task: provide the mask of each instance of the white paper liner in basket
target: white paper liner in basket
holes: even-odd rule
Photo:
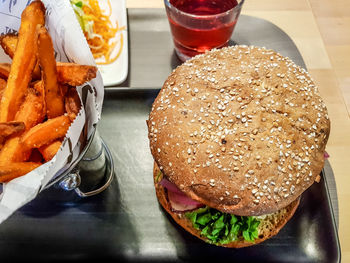
[[[104,92],[103,82],[99,71],[97,77],[82,87],[76,87],[81,98],[84,88],[84,106],[69,129],[63,142],[61,148],[53,159],[29,173],[21,177],[14,179],[7,183],[3,184],[3,191],[0,197],[0,223],[7,219],[10,215],[22,206],[34,199],[36,196],[57,173],[65,169],[78,157],[80,148],[79,139],[85,124],[87,129],[87,138],[89,138],[100,118],[101,114]],[[46,8],[46,25],[53,41],[56,53],[56,60],[64,62],[73,62],[86,65],[96,65],[89,48],[72,8],[69,0],[42,0]],[[31,1],[26,0],[16,1],[10,0],[0,1],[0,34],[13,33],[19,29],[21,13],[24,9]],[[4,62],[9,61],[1,51],[0,58],[0,62]]]

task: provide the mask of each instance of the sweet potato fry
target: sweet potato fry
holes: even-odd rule
[[[41,71],[38,60],[34,68],[32,75],[32,80],[40,80],[41,78]]]
[[[22,136],[21,141],[25,149],[39,148],[44,145],[51,143],[53,141],[65,136],[66,133],[71,123],[69,118],[67,115],[63,115],[52,119],[48,119],[48,120],[35,126],[28,131]]]
[[[0,142],[1,142],[6,138],[17,133],[24,131],[25,127],[24,123],[22,122],[13,122],[15,121],[11,122],[0,123]]]
[[[0,78],[0,102],[2,97],[5,87],[6,88],[7,83],[4,79]]]
[[[7,82],[6,80],[0,77],[0,90],[4,90],[6,86]]]
[[[56,61],[55,61],[53,44],[51,38],[49,34],[44,26],[37,29],[38,37],[38,58],[40,66],[42,70],[45,92],[45,98],[47,114],[48,118],[50,119],[64,114],[64,100],[61,94],[57,80],[57,76]]]
[[[6,80],[0,77],[0,90],[4,90],[6,86],[7,82]]]
[[[62,142],[59,140],[57,140],[47,145],[45,145],[39,148],[39,150],[46,162],[50,160],[54,157],[61,146]]]
[[[29,157],[31,152],[31,149],[25,149],[20,141],[20,136],[15,136],[17,137],[11,137],[7,139],[0,152],[0,165],[3,164],[7,164],[13,162],[22,162],[28,160]]]
[[[94,66],[85,65],[81,65],[73,63],[65,63],[57,62],[57,64],[58,82],[62,84],[67,84],[73,86],[78,86],[82,85],[86,82],[96,77],[97,68]]]
[[[37,81],[33,87],[29,87],[24,101],[21,106],[15,117],[15,120],[24,122],[25,126],[27,131],[28,130],[44,120],[46,113],[44,97],[44,90],[42,81]]]
[[[60,90],[63,97],[65,97],[69,88],[69,86],[64,84],[60,84]]]
[[[41,163],[27,162],[15,162],[13,163],[9,163],[5,165],[0,165],[0,183],[7,182],[13,179],[26,174],[35,169],[36,168],[41,165]]]
[[[10,73],[11,64],[7,63],[0,63],[0,78],[6,79],[7,80]]]
[[[79,112],[81,108],[81,102],[77,91],[75,88],[71,87],[72,88],[69,88],[66,94],[65,101],[65,108],[68,115],[71,121],[72,121],[75,119]]]
[[[44,102],[43,93],[42,82],[38,82],[33,85],[35,86],[28,89],[26,97],[24,101],[16,115],[15,120],[24,122],[27,130],[28,130],[35,125],[40,122],[45,118]],[[28,159],[30,154],[30,151],[25,150],[21,144],[19,138],[14,139],[12,138],[6,142],[3,148],[0,153],[0,162],[9,162],[15,160],[20,161],[24,161]]]
[[[0,44],[6,54],[12,59],[16,50],[18,39],[18,35],[16,34],[8,34],[0,36]]]
[[[5,34],[7,35],[0,36],[0,44],[5,52],[12,60],[15,53],[18,41],[18,35],[16,34]],[[35,80],[39,80],[41,77],[40,68],[38,62],[35,65],[32,78]],[[1,75],[1,64],[0,66],[0,77]],[[5,64],[7,63],[2,63]],[[7,76],[6,79],[8,76],[7,74]]]
[[[37,46],[36,35],[36,25],[44,25],[45,21],[45,7],[41,1],[35,1],[26,7],[21,16],[21,23],[16,51],[14,55],[9,76],[7,85],[2,98],[0,106],[0,122],[4,122],[13,120],[25,95],[28,85],[31,80],[31,74],[34,68],[36,61]]]
[[[82,65],[71,63],[57,62],[58,82],[62,84],[67,84],[73,86],[78,86],[82,85],[86,82],[96,77],[97,68],[93,66],[86,65]],[[11,35],[11,41],[12,41],[11,45],[6,45],[8,43],[3,43],[7,46],[2,48],[10,50],[7,54],[12,58],[16,48],[17,42],[17,35]],[[34,69],[33,74],[33,79],[37,80],[40,79],[40,70],[37,63]]]

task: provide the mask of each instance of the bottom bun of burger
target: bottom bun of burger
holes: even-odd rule
[[[230,214],[224,213],[213,208],[210,208],[204,205],[190,210],[179,211],[178,209],[174,208],[168,194],[172,189],[166,188],[160,181],[166,180],[155,162],[153,172],[156,195],[160,204],[175,221],[175,222],[191,234],[208,243],[223,247],[238,248],[255,245],[264,241],[277,234],[291,218],[299,205],[300,197],[286,207],[281,209],[274,213],[258,216],[237,216]],[[185,202],[184,207],[188,207]]]

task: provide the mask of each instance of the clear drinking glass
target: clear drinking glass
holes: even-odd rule
[[[166,10],[174,43],[176,52],[179,58],[184,61],[191,57],[211,49],[227,46],[239,17],[244,1],[230,0],[164,0]]]

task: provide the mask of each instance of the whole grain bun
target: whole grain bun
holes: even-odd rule
[[[286,207],[274,213],[267,215],[262,219],[260,219],[260,224],[258,228],[259,234],[259,238],[252,242],[245,241],[242,236],[236,241],[226,244],[219,244],[219,246],[234,248],[238,248],[250,246],[255,245],[262,242],[271,237],[277,234],[290,219],[295,212],[299,204],[299,198]],[[201,239],[206,242],[210,243],[210,240],[200,234],[200,230],[194,228],[191,221],[182,213],[176,212],[173,211],[167,197],[166,191],[162,185],[157,183],[162,179],[162,175],[158,176],[160,171],[156,163],[155,162],[154,169],[154,181],[156,192],[157,197],[161,205],[166,211],[175,221],[178,224],[187,231],[193,235]]]
[[[203,55],[196,56],[175,69],[165,82],[152,106],[148,122],[150,149],[155,161],[167,178],[191,198],[221,211],[243,216],[269,214],[286,207],[299,197],[317,179],[324,164],[324,152],[330,129],[330,123],[325,105],[319,94],[318,90],[309,74],[289,59],[271,50],[255,47],[236,46],[208,52]]]

